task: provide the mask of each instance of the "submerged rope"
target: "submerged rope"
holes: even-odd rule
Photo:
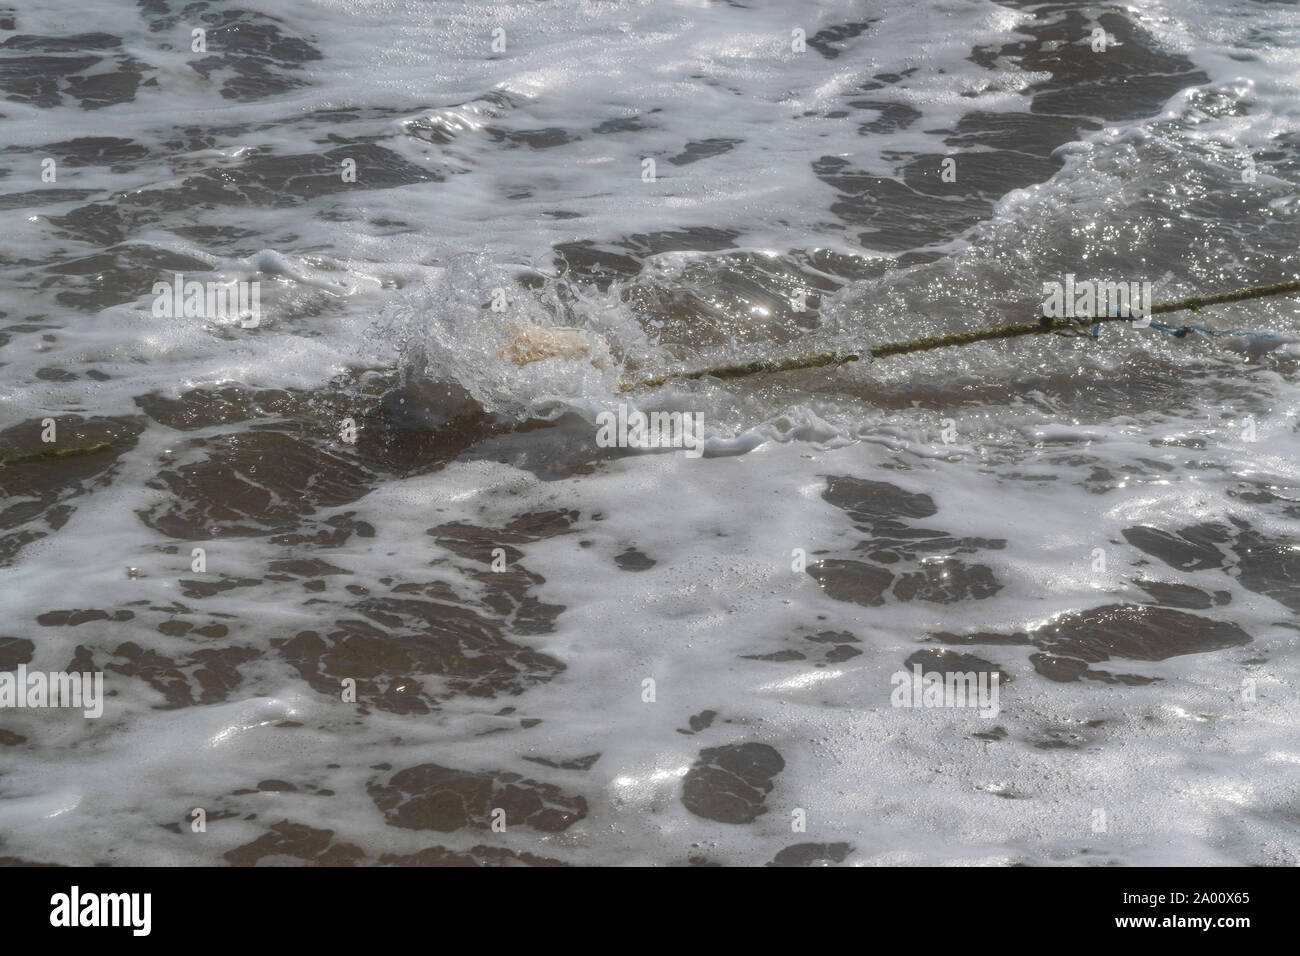
[[[877,358],[1045,333],[1082,334],[1096,338],[1101,322],[1133,321],[1135,317],[1112,314],[1099,316],[1083,317],[1083,321],[1093,323],[1091,332],[1081,330],[1081,319],[1040,316],[1037,321],[1009,324],[990,328],[925,337],[907,341],[877,345],[862,353],[823,352],[770,360],[758,360],[747,363],[665,374],[623,384],[620,392],[642,387],[655,387],[676,379],[731,378],[760,374],[840,365],[860,360],[864,357]],[[1195,296],[1154,304],[1149,311],[1150,316],[1190,310],[1198,312],[1205,307],[1271,296],[1300,293],[1300,279],[1284,282],[1250,287],[1201,296]],[[1233,331],[1174,325],[1152,321],[1148,326],[1175,337],[1183,337],[1189,332],[1217,335],[1236,335],[1267,338],[1278,337],[1271,333]]]
[[[26,464],[43,461],[98,454],[116,447],[135,443],[136,437],[133,435],[83,446],[65,446],[45,448],[38,451],[7,456],[0,455],[0,468],[11,465]]]

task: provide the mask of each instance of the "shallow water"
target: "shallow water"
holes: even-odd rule
[[[1296,611],[1300,609],[1297,299],[1275,298],[1207,311],[1195,322],[1277,336],[1172,339],[1156,331],[1108,326],[1098,342],[1050,335],[802,372],[618,391],[620,380],[806,351],[842,350],[1036,316],[1044,280],[1151,280],[1160,299],[1300,276],[1300,12],[1294,3],[1042,4],[980,1],[778,3],[110,4],[55,0],[38,11],[0,10],[0,602],[0,670],[102,671],[108,696],[99,720],[71,710],[0,709],[0,858],[69,864],[1296,864]],[[619,407],[701,415],[706,454],[600,447],[597,417]],[[892,706],[891,674],[914,668],[1000,675],[1000,711]],[[554,360],[518,368],[495,356],[519,321],[585,328],[610,342],[611,366]],[[153,283],[185,278],[260,283],[261,318],[155,315]]]

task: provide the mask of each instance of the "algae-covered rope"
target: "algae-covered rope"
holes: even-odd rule
[[[136,440],[135,435],[83,446],[56,446],[29,453],[8,456],[0,455],[0,467],[97,454],[124,445],[133,444]]]
[[[862,353],[825,352],[666,374],[623,384],[621,392],[641,387],[654,387],[676,379],[696,379],[706,377],[733,378],[765,373],[833,366],[861,360],[864,354],[879,358],[1030,335],[1079,330],[1080,323],[1093,324],[1115,321],[1133,321],[1132,316],[1102,315],[1071,318],[1039,317],[1037,321],[1010,324],[984,329],[924,337],[907,341],[877,345]],[[1300,279],[1275,284],[1255,286],[1200,296],[1193,296],[1152,305],[1148,313],[1154,315],[1183,311],[1271,296],[1300,293]]]

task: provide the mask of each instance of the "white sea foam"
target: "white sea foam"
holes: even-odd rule
[[[222,131],[117,172],[100,165],[61,168],[57,187],[92,191],[31,216],[9,208],[0,237],[2,326],[51,320],[49,334],[16,333],[0,353],[5,424],[57,411],[135,415],[138,395],[226,383],[311,388],[357,365],[458,382],[502,420],[577,420],[587,426],[618,403],[703,414],[706,457],[639,453],[554,481],[484,456],[381,485],[350,508],[377,530],[328,554],[369,587],[399,571],[475,593],[476,582],[423,532],[444,521],[499,527],[527,511],[577,510],[575,532],[520,546],[544,602],[566,606],[552,633],[515,637],[567,669],[509,702],[541,724],[504,734],[503,702],[456,695],[430,716],[343,713],[272,657],[251,664],[231,701],[172,710],[141,680],[108,672],[105,717],[89,726],[62,715],[22,714],[5,727],[26,737],[0,784],[3,855],[82,864],[210,862],[265,830],[236,818],[180,849],[166,826],[269,778],[310,783],[335,795],[257,793],[259,815],[329,829],[375,854],[412,849],[377,813],[365,787],[378,763],[529,772],[587,797],[589,816],[558,836],[511,831],[501,845],[579,862],[656,864],[700,854],[759,864],[790,843],[852,843],[854,863],[1295,863],[1296,647],[1290,609],[1217,568],[1178,572],[1177,581],[1231,599],[1199,613],[1243,627],[1252,645],[1158,661],[1110,660],[1096,667],[1160,681],[1136,686],[1044,680],[1019,644],[960,647],[1004,667],[999,741],[971,737],[989,728],[973,712],[890,708],[888,679],[933,631],[1026,631],[1079,608],[1149,599],[1133,582],[1168,570],[1124,541],[1124,529],[1241,520],[1272,540],[1295,542],[1297,388],[1291,368],[1133,330],[1106,330],[1103,346],[1045,336],[1009,350],[987,345],[846,369],[818,381],[681,382],[620,398],[617,376],[742,359],[768,343],[676,344],[631,301],[645,277],[614,276],[606,287],[559,274],[554,245],[694,229],[729,230],[729,251],[842,253],[864,267],[881,252],[829,211],[838,192],[812,169],[829,156],[868,176],[896,177],[901,154],[943,155],[945,134],[969,111],[1028,113],[1031,74],[968,62],[972,46],[1001,47],[1032,12],[984,2],[784,3],[435,4],[286,2],[265,9],[326,54],[301,66],[305,85],[256,103],[227,100],[192,71],[184,23],[160,36],[108,5],[54,0],[20,16],[20,33],[105,30],[158,70],[134,101],[92,111],[5,102],[4,141],[30,149],[75,136],[120,136],[155,148],[197,121]],[[848,283],[823,304],[821,329],[788,347],[845,347],[1004,320],[1048,278],[1104,261],[1157,282],[1157,298],[1227,285],[1296,234],[1295,161],[1269,157],[1300,129],[1294,7],[1167,0],[1139,12],[1145,26],[1209,74],[1207,87],[1174,95],[1154,117],[1111,123],[1059,148],[1060,172],[1001,198],[986,221],[934,245],[941,258]],[[165,190],[197,171],[334,148],[313,109],[364,113],[348,125],[444,181],[338,194],[337,202],[171,209],[128,241],[264,287],[260,328],[150,316],[148,281],[92,314],[52,297],[81,287],[63,272],[42,289],[30,270],[103,251],[56,235],[49,219],[121,192]],[[154,425],[107,486],[79,499],[65,526],[0,571],[7,635],[40,638],[32,667],[61,668],[81,643],[184,651],[184,641],[111,621],[48,629],[32,622],[47,609],[174,603],[188,557],[136,517],[166,494],[147,485],[160,455],[186,437]],[[822,496],[828,474],[887,481],[934,500],[938,513],[916,523],[957,537],[1006,540],[974,557],[1004,586],[989,600],[858,605],[830,598],[810,575],[791,571],[792,549],[848,553],[865,535]],[[703,820],[684,809],[680,786],[701,749],[739,741],[768,742],[787,762],[759,820],[746,828]],[[497,286],[508,286],[517,318],[582,326],[608,337],[620,362],[607,370],[556,360],[518,370],[496,356],[509,322],[482,308]],[[262,647],[323,624],[295,582],[265,582],[251,599],[236,590],[193,603],[235,617],[230,642]],[[835,662],[755,660],[814,628],[855,634],[860,655]],[[835,58],[789,52],[790,35],[870,17],[879,21]],[[212,565],[234,576],[286,553],[262,538],[207,541]],[[670,290],[715,267],[715,253],[664,251],[646,271]],[[1289,299],[1195,320],[1295,331],[1298,311]],[[1260,155],[1255,206],[1217,206],[1241,149]],[[878,96],[921,113],[907,129],[863,135],[874,109],[845,104]],[[5,193],[39,188],[31,150],[6,161]],[[238,255],[210,248],[196,224],[249,230]],[[569,139],[550,148],[504,147],[500,137],[558,129]],[[519,760],[599,754],[591,771],[558,771]],[[688,144],[733,139],[725,153],[677,165]],[[49,367],[107,372],[107,381],[38,378]],[[884,95],[860,91],[868,77],[910,71]],[[633,546],[656,564],[626,572],[613,559]],[[711,708],[715,724],[688,737],[689,718]],[[482,837],[458,832],[436,840],[466,850]],[[507,53],[489,55],[492,27],[506,28]],[[641,181],[643,157],[657,157],[658,183]],[[793,809],[808,811],[807,835],[790,833]],[[1241,703],[1242,679],[1257,681],[1257,701]],[[656,680],[656,703],[641,700],[644,678]]]

